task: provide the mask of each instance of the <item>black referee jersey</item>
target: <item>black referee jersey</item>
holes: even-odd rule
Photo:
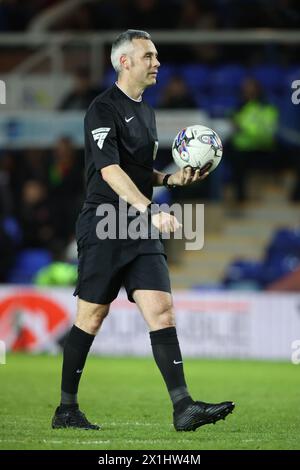
[[[155,158],[158,144],[154,111],[144,102],[131,99],[114,84],[93,101],[85,116],[85,163],[87,194],[86,201],[77,220],[76,227],[76,236],[79,260],[77,285],[74,294],[87,301],[99,304],[109,304],[118,294],[121,284],[125,287],[129,300],[133,302],[132,292],[136,289],[147,289],[171,292],[166,256],[160,234],[156,237],[122,237],[117,233],[115,237],[98,237],[97,226],[103,215],[97,216],[98,205],[111,203],[118,209],[119,197],[103,179],[100,170],[109,165],[118,164],[127,174],[146,197],[151,199],[153,190],[153,162]],[[125,226],[130,225],[134,217],[127,214]],[[117,232],[123,223],[118,221],[118,216],[116,222]]]
[[[91,104],[86,114],[84,126],[85,130],[85,164],[87,195],[86,202],[94,204],[118,202],[119,197],[103,179],[101,175],[101,169],[112,164],[118,164],[127,174],[146,198],[152,199],[153,185],[152,180],[154,159],[155,159],[158,145],[156,125],[154,111],[147,103],[130,98],[115,84],[98,96]]]

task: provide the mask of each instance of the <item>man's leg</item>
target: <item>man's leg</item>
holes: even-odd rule
[[[55,414],[52,424],[54,428],[63,427],[86,427],[92,429],[98,428],[84,420],[79,414],[77,398],[77,394],[79,383],[84,367],[89,350],[97,333],[109,311],[109,305],[94,304],[78,298],[78,307],[76,320],[66,340],[64,348],[62,374],[61,395],[61,403]],[[78,419],[76,421],[76,414]]]
[[[159,369],[165,381],[167,387],[175,410],[183,408],[188,404],[194,403],[188,392],[184,376],[183,363],[175,326],[175,319],[172,302],[172,296],[167,292],[147,290],[135,290],[132,295],[144,318],[150,329],[150,337],[154,358]]]
[[[149,327],[152,347],[154,357],[167,386],[174,409],[174,425],[176,430],[181,431],[189,431],[197,429],[201,425],[213,423],[220,419],[224,419],[234,408],[233,402],[224,402],[217,404],[210,404],[202,402],[194,402],[189,394],[184,377],[183,364],[181,353],[177,337],[173,307],[171,294],[167,292],[137,289],[133,291],[132,296]]]

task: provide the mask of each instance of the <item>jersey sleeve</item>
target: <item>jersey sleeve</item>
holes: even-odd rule
[[[95,103],[88,111],[85,118],[85,131],[89,141],[93,160],[97,171],[105,167],[114,164],[119,164],[120,162],[118,147],[117,143],[116,126],[113,111],[107,104]]]

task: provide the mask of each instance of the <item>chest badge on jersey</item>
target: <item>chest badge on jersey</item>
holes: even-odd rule
[[[100,149],[102,149],[105,139],[107,136],[111,128],[101,127],[100,128],[94,129],[92,132],[92,134],[94,141],[97,141],[97,144]]]

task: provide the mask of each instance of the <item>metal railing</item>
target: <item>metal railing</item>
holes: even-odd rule
[[[29,58],[26,59],[10,72],[14,74],[22,74],[29,73],[49,56],[51,60],[51,73],[60,74],[64,72],[64,49],[67,47],[86,47],[90,49],[89,57],[89,61],[91,73],[91,77],[95,80],[102,76],[104,65],[104,45],[111,44],[120,31],[108,31],[100,33],[38,33],[10,34],[6,33],[0,35],[0,47],[22,47],[36,49]],[[174,31],[150,31],[154,42],[159,46],[164,44],[177,45],[225,44],[228,45],[238,45],[242,44],[253,45],[281,44],[282,45],[300,44],[300,31],[296,30],[279,30],[259,29],[257,30],[247,30],[239,31],[235,30],[217,31],[188,31],[182,30]]]

